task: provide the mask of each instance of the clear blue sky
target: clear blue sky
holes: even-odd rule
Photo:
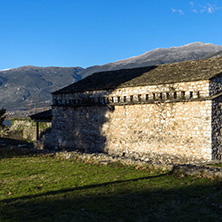
[[[86,67],[97,64],[102,64],[138,55],[155,48],[167,48],[173,46],[179,46],[198,41],[222,45],[222,0],[215,1],[195,0],[188,1],[184,0],[71,0],[0,0],[0,69],[13,68],[25,65],[48,66],[79,66]]]

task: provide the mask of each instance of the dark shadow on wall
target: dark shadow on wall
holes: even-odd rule
[[[211,130],[212,152],[212,159],[215,160],[221,160],[222,158],[222,110],[222,105],[221,107],[222,101],[222,96],[220,95],[212,99],[211,112],[211,126],[212,132]],[[221,81],[222,79],[221,73],[218,73],[217,75],[210,79],[209,90],[209,95],[214,97],[216,95],[221,93],[222,89]]]
[[[139,85],[144,81],[143,76],[145,72],[148,76],[150,71],[156,68],[156,66],[148,67],[139,68],[96,73],[82,80],[56,92],[56,95],[66,95],[62,98],[63,104],[59,103],[59,101],[54,101],[53,110],[52,133],[51,133],[54,142],[51,142],[56,149],[77,150],[93,153],[94,152],[104,152],[106,147],[107,137],[102,131],[103,126],[108,122],[110,117],[115,110],[116,103],[124,103],[123,97],[119,98],[116,97],[114,102],[110,97],[108,101],[107,98],[116,89],[120,87],[131,87]],[[66,96],[70,92],[74,93],[77,92],[87,92],[87,94],[83,95],[76,99],[67,99]],[[106,97],[100,96],[101,90],[105,90],[107,89]],[[46,146],[50,147],[50,141]],[[108,128],[105,132],[109,133]]]
[[[165,189],[149,186],[143,183],[143,186],[137,184],[139,180],[131,180],[127,181],[122,181],[123,185],[123,190],[114,182],[76,188],[65,189],[44,193],[40,195],[27,196],[19,198],[11,199],[0,201],[0,220],[3,221],[79,221],[127,221],[131,222],[138,221],[164,221],[168,222],[175,221],[221,221],[222,212],[221,210],[222,204],[221,189],[221,185],[184,185],[178,184],[176,188]],[[155,178],[150,177],[148,183],[152,183]],[[97,187],[104,189],[102,191],[98,191]]]
[[[211,135],[212,145],[212,156],[213,160],[221,160],[222,158],[222,119],[222,106],[221,108],[222,100],[222,96],[220,96],[212,100],[211,120],[211,125],[212,131]]]

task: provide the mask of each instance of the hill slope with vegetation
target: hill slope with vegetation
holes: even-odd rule
[[[27,110],[31,107],[37,106],[41,107],[47,105],[45,104],[51,105],[51,93],[57,89],[59,89],[65,85],[69,85],[75,81],[77,81],[82,78],[77,73],[83,69],[80,67],[72,67],[68,68],[62,67],[44,67],[28,66],[25,66],[14,69],[11,69],[3,71],[0,71],[0,102],[1,106],[7,108],[7,110]]]

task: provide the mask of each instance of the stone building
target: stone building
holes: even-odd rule
[[[122,155],[147,154],[175,155],[180,157],[211,160],[212,159],[221,159],[222,151],[222,131],[221,127],[222,117],[222,58],[209,59],[169,64],[156,66],[95,73],[88,77],[53,93],[53,99],[52,112],[53,116],[52,123],[53,145],[59,147],[83,150],[90,152],[103,152]]]

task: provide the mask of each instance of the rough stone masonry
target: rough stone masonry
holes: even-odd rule
[[[87,152],[103,152],[125,156],[132,156],[135,154],[146,154],[171,155],[189,159],[189,158],[209,160],[216,159],[221,159],[222,151],[222,112],[221,108],[222,100],[222,58],[214,58],[195,61],[191,61],[157,66],[128,69],[96,73],[86,78],[53,93],[53,97],[52,114],[53,114],[51,139],[48,139],[48,144],[65,149],[73,149],[83,150]]]

